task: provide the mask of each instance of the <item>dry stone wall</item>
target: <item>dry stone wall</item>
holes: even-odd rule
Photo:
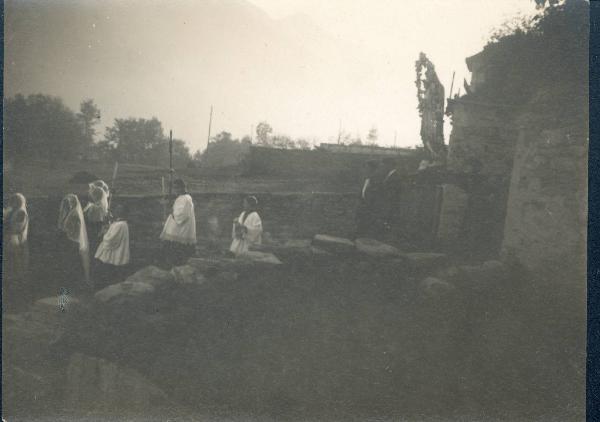
[[[520,134],[515,156],[515,163],[512,175],[503,243],[503,253],[508,256],[513,255],[528,268],[550,273],[576,271],[585,272],[587,215],[587,137],[580,126],[548,130],[537,131],[529,129],[523,129]]]

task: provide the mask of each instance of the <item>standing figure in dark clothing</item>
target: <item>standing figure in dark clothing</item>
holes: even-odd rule
[[[383,160],[383,166],[386,173],[382,183],[384,202],[384,211],[383,215],[385,223],[386,232],[395,239],[402,234],[402,210],[401,203],[403,175],[398,162],[395,158],[388,157]]]
[[[377,237],[382,232],[383,222],[381,208],[382,181],[378,172],[380,163],[374,160],[369,160],[366,164],[366,176],[363,182],[360,194],[358,206],[356,212],[357,229],[355,237]]]

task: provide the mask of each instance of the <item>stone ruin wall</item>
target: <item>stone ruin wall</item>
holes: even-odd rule
[[[472,161],[475,160],[481,164],[480,173],[490,186],[494,204],[493,206],[498,212],[490,215],[493,244],[490,249],[499,252],[501,242],[502,222],[497,220],[503,220],[516,142],[518,135],[517,131],[512,124],[513,108],[460,99],[451,102],[452,112],[451,118],[452,130],[449,140],[447,163],[448,173],[456,175],[472,172]],[[464,186],[450,181],[442,185],[442,203],[437,238],[442,249],[454,249],[456,245],[464,240],[465,231],[471,222],[467,218],[470,194]]]
[[[582,126],[540,130],[532,130],[528,121],[521,131],[517,145],[508,201],[503,246],[503,255],[515,257],[527,267],[543,274],[562,274],[569,275],[578,274],[582,276],[579,280],[585,287],[587,216],[587,137]]]

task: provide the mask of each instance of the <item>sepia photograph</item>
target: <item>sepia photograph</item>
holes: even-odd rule
[[[229,422],[565,422],[586,420],[586,389],[590,10],[596,6],[585,0],[3,0],[3,58],[2,421]]]

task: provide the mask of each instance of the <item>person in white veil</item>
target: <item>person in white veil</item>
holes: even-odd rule
[[[90,268],[89,245],[85,221],[82,209],[79,200],[75,194],[68,194],[62,200],[59,213],[58,226],[59,231],[63,233],[67,250],[72,250],[76,244],[80,258],[83,270],[84,281],[88,284],[91,284],[90,275]],[[66,268],[71,269],[77,267],[70,261],[70,257],[66,256]],[[65,273],[69,273],[68,269]]]
[[[28,302],[32,299],[31,294],[31,287],[29,284],[29,255],[28,238],[29,218],[25,198],[21,193],[16,193],[7,200],[8,206],[3,209],[3,249],[2,253],[3,263],[3,284],[5,288],[5,297],[7,301],[13,303],[22,299]]]
[[[243,211],[238,218],[234,219],[232,233],[232,242],[229,250],[236,256],[246,253],[252,245],[260,245],[262,242],[262,221],[257,211],[258,201],[255,196],[248,196],[243,201]]]
[[[88,194],[90,201],[84,208],[83,211],[86,223],[86,227],[89,234],[90,251],[95,251],[99,243],[100,243],[103,232],[103,228],[109,217],[108,190],[106,183],[101,180],[98,180],[89,184]]]

